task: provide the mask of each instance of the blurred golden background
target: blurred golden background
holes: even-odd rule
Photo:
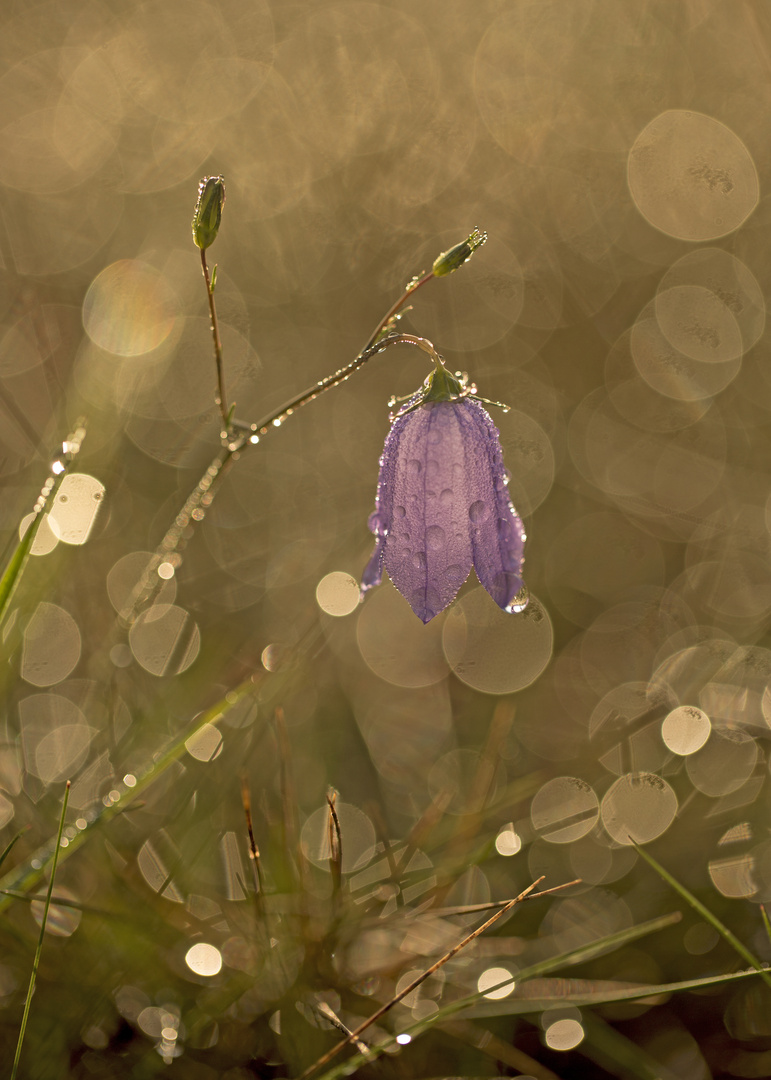
[[[771,901],[767,747],[771,717],[771,495],[769,473],[771,391],[765,297],[770,287],[771,9],[753,0],[450,0],[282,3],[266,0],[60,1],[6,6],[0,15],[0,526],[10,552],[65,436],[85,416],[88,435],[47,529],[42,529],[6,632],[0,760],[0,847],[29,826],[3,870],[8,888],[54,833],[63,780],[73,779],[68,840],[124,797],[198,715],[254,672],[284,680],[203,730],[135,805],[62,863],[54,894],[102,910],[131,901],[139,930],[63,905],[33,1013],[39,1026],[29,1076],[89,1075],[111,1067],[119,1033],[144,1070],[198,1078],[268,1076],[269,1043],[250,1026],[292,990],[303,956],[287,947],[283,983],[266,988],[244,922],[250,886],[238,775],[246,769],[270,891],[282,892],[282,743],[270,716],[282,705],[295,780],[300,835],[320,905],[329,895],[325,792],[337,789],[348,871],[364,871],[388,838],[405,837],[437,799],[445,815],[419,851],[426,893],[453,836],[461,866],[443,904],[506,899],[542,873],[550,886],[580,876],[584,883],[527,918],[516,956],[496,965],[481,951],[454,975],[456,986],[491,986],[535,954],[575,945],[678,907],[627,841],[645,842],[765,960],[771,956],[758,905]],[[459,273],[421,288],[401,327],[430,338],[449,363],[512,411],[495,411],[515,505],[527,524],[525,575],[533,600],[524,615],[504,615],[471,576],[452,608],[424,627],[387,581],[357,605],[390,396],[413,392],[429,370],[416,350],[390,350],[246,451],[185,543],[153,603],[128,628],[116,622],[151,556],[220,445],[205,287],[189,229],[199,177],[222,173],[228,200],[213,249],[227,388],[239,418],[254,421],[352,359],[411,277],[479,225],[491,239]],[[602,1014],[675,1077],[766,1075],[771,1069],[769,993],[753,980],[713,997]],[[658,982],[732,970],[736,958],[708,925],[689,913],[662,941],[624,950],[611,977]],[[330,967],[361,994],[383,994],[400,943],[385,929],[342,938]],[[5,915],[11,941],[0,960],[0,1019],[10,1048],[26,985],[36,906],[18,902]],[[208,1044],[185,1045],[185,997],[237,970],[251,977]],[[578,1075],[590,1056],[599,1076],[636,1076],[591,1056],[597,1029],[581,1027],[575,1051],[542,1041],[537,1022],[515,1034],[560,1076]],[[185,950],[199,939],[215,948],[223,974],[184,965]],[[351,891],[390,904],[376,873]],[[454,1071],[439,1049],[420,1076]],[[401,1009],[427,1016],[442,990]],[[70,978],[83,979],[81,1005],[67,995]]]

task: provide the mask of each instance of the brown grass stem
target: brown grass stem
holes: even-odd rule
[[[500,918],[534,891],[539,883],[544,879],[543,875],[505,905],[475,930],[465,937],[439,959],[352,1031],[348,1037],[338,1043],[303,1072],[297,1080],[305,1080],[326,1064],[394,1006],[413,991],[464,948],[482,934]]]

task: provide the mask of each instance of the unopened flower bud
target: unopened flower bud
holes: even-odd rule
[[[447,251],[440,254],[434,262],[432,268],[434,276],[444,276],[453,272],[466,262],[477,248],[482,246],[487,241],[487,234],[475,228],[468,238]]]
[[[225,189],[223,177],[219,176],[206,177],[199,183],[198,198],[192,223],[192,231],[195,244],[201,249],[206,249],[213,243],[217,236],[221,220],[222,210],[225,199]]]

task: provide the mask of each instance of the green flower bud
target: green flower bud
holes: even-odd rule
[[[447,251],[440,254],[434,262],[432,269],[434,276],[444,276],[453,272],[465,263],[477,248],[482,246],[487,241],[487,234],[481,232],[476,227],[470,236],[464,241],[456,245]]]
[[[216,239],[220,224],[225,195],[224,179],[220,176],[204,177],[199,184],[198,198],[192,223],[192,231],[195,244],[201,249],[207,249]]]

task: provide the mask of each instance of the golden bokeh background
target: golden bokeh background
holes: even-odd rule
[[[771,288],[768,179],[771,162],[771,9],[755,0],[403,0],[281,3],[277,0],[62,0],[6,6],[0,17],[0,525],[10,553],[68,432],[85,416],[86,441],[39,535],[5,632],[0,768],[0,848],[26,829],[2,871],[10,889],[49,852],[64,779],[72,779],[68,843],[124,798],[201,713],[253,674],[257,695],[201,729],[137,802],[62,861],[55,892],[48,960],[33,1009],[29,1076],[157,1075],[244,1080],[294,1038],[326,1047],[318,1022],[286,1007],[307,971],[300,945],[283,943],[281,974],[268,975],[245,913],[251,882],[238,777],[247,773],[269,894],[287,891],[281,772],[291,758],[300,840],[319,905],[329,902],[326,791],[337,789],[349,892],[378,916],[370,928],[341,936],[325,970],[331,1008],[365,1016],[333,981],[375,1004],[456,941],[463,919],[425,915],[392,929],[390,914],[436,893],[444,907],[508,898],[543,873],[550,887],[579,876],[583,883],[517,922],[506,953],[491,943],[405,999],[398,1023],[427,1016],[455,993],[488,990],[534,960],[681,907],[683,920],[663,936],[600,961],[587,977],[656,983],[733,970],[733,952],[640,861],[628,839],[644,843],[765,961],[771,957],[759,906],[771,902],[768,749],[771,720],[771,374],[765,298]],[[211,503],[186,527],[177,559],[163,564],[153,602],[127,620],[137,582],[220,445],[206,295],[189,227],[200,177],[223,174],[228,189],[222,228],[213,248],[227,390],[241,420],[256,420],[352,359],[411,277],[479,225],[490,239],[461,272],[420,289],[401,327],[431,339],[447,361],[512,410],[496,412],[514,503],[526,522],[527,611],[505,616],[472,577],[450,609],[424,627],[388,581],[357,604],[390,396],[411,393],[427,373],[422,354],[393,348],[242,453]],[[670,1077],[757,1076],[771,1072],[771,998],[753,979],[713,995],[606,1008],[594,1015],[562,1009],[498,1031],[560,1075],[626,1076],[602,1042],[612,1025]],[[7,904],[8,944],[0,958],[2,1045],[12,1051],[41,904]],[[210,985],[230,987],[242,978],[220,1019],[184,1034]],[[382,843],[413,837],[407,883],[391,883]],[[455,1074],[450,1052],[435,1046],[421,1075]],[[129,904],[138,923],[120,927],[108,916]],[[119,1045],[137,1070],[115,1072]],[[43,1033],[56,1015],[67,1017],[44,1047]]]

